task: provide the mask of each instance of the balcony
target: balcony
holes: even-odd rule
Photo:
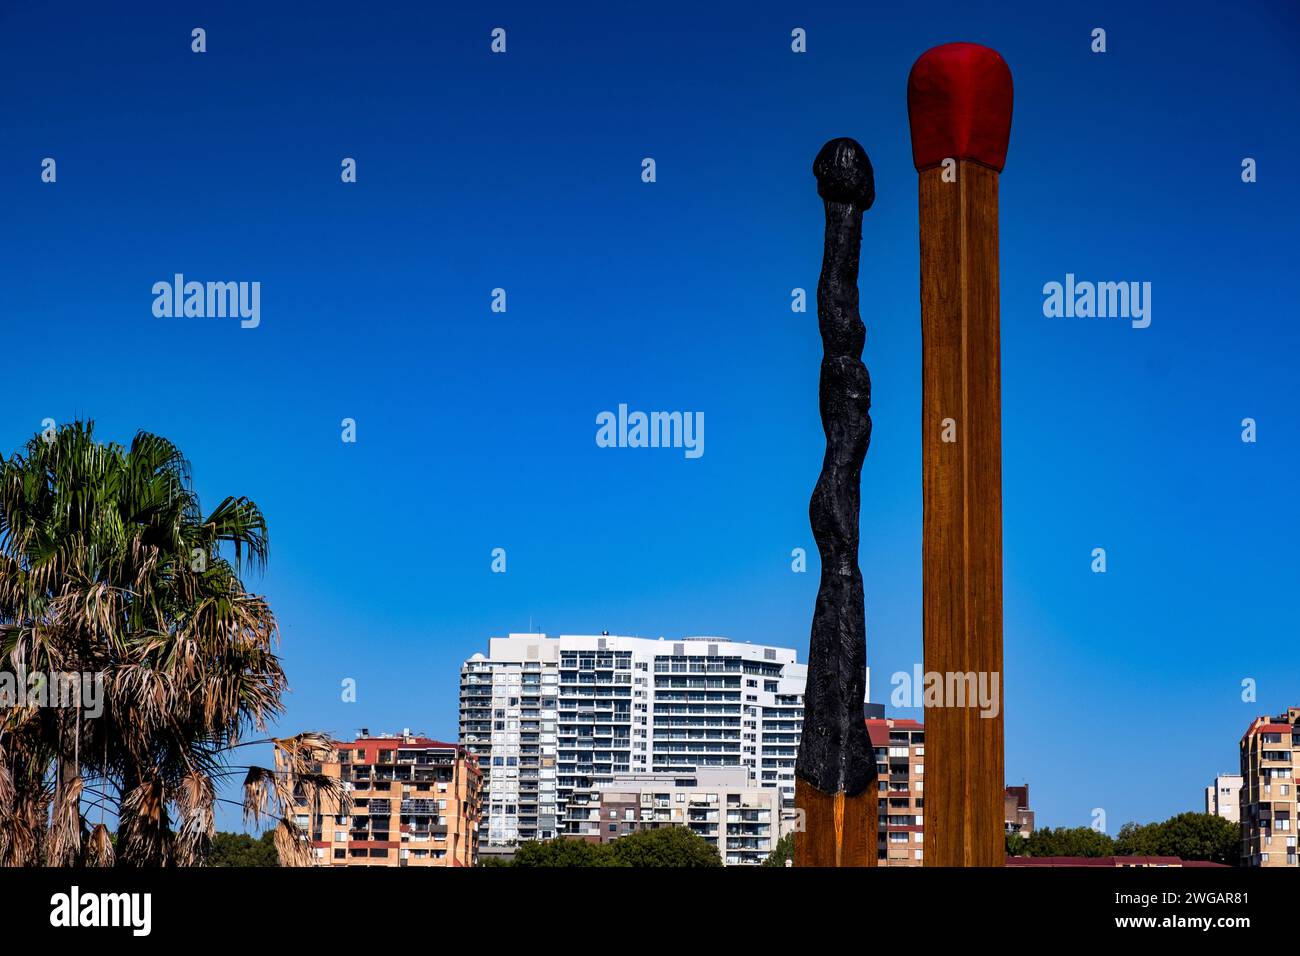
[[[444,811],[439,811],[438,801],[434,799],[404,799],[401,803],[401,814],[406,815],[410,814],[419,815],[436,815]]]

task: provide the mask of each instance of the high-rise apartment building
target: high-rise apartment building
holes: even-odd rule
[[[751,784],[745,767],[728,767],[685,773],[630,773],[614,775],[613,780],[590,789],[576,790],[568,797],[566,833],[590,842],[606,843],[640,830],[677,826],[687,827],[718,850],[724,865],[754,865],[762,863],[776,847],[782,832],[782,802],[779,790]]]
[[[801,728],[806,665],[797,663],[794,650],[703,637],[672,640],[610,636],[516,634],[490,640],[488,655],[476,654],[461,667],[460,742],[479,757],[485,788],[482,845],[507,846],[569,834],[567,805],[574,792],[589,791],[624,774],[683,774],[715,768],[743,768],[751,782],[780,792],[783,804],[792,805],[795,762]]]
[[[476,759],[463,747],[409,734],[371,736],[365,730],[357,740],[334,742],[334,755],[314,766],[312,770],[340,780],[352,802],[348,811],[324,795],[318,812],[305,797],[298,800],[295,823],[310,836],[316,866],[473,866],[476,860],[481,776]],[[277,766],[283,761],[277,752]]]
[[[1240,814],[1243,840],[1242,863],[1249,866],[1272,867],[1297,867],[1296,796],[1298,766],[1300,762],[1300,707],[1291,707],[1283,714],[1273,717],[1262,716],[1253,721],[1240,741],[1240,764],[1242,783],[1240,794]]]
[[[1219,774],[1213,784],[1205,788],[1205,813],[1218,816],[1235,823],[1240,823],[1240,792],[1244,778],[1239,774]]]
[[[878,866],[923,866],[923,822],[924,726],[915,720],[867,717],[866,723],[877,764],[879,793],[878,802]]]

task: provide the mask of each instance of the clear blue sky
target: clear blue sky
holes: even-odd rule
[[[1041,825],[1085,825],[1101,806],[1110,827],[1199,807],[1202,786],[1237,763],[1236,741],[1252,716],[1300,702],[1297,632],[1295,310],[1297,11],[1287,4],[901,4],[656,4],[543,11],[522,3],[471,13],[443,4],[162,3],[0,7],[0,283],[7,356],[0,447],[9,454],[50,419],[95,418],[100,436],[126,442],[138,428],[170,436],[187,453],[206,506],[231,493],[253,496],[270,519],[271,565],[252,585],[271,597],[292,689],[281,731],[414,728],[455,737],[458,665],[495,635],[537,627],[550,633],[715,634],[806,649],[818,571],[806,510],[824,446],[815,401],[820,344],[814,312],[791,313],[791,288],[816,289],[823,222],[810,162],[828,137],[855,136],[874,161],[879,198],[865,219],[861,289],[876,427],[863,475],[862,546],[874,699],[920,658],[920,375],[916,179],[910,160],[904,84],[912,61],[929,46],[959,38],[997,47],[1014,71],[1016,100],[1009,158],[1001,183],[1007,781],[1029,783]],[[179,272],[192,279],[261,281],[261,328],[218,319],[154,319],[150,286]],[[634,409],[704,411],[706,453],[597,448],[594,416],[623,402]],[[1065,277],[1152,282],[1152,324],[1043,317],[1041,286]],[[357,158],[359,182],[340,183],[341,158]],[[507,54],[489,53],[489,31],[507,29]],[[792,548],[810,551],[808,574],[791,573]],[[1258,159],[1258,183],[1240,182],[1242,157]],[[1092,548],[1107,548],[1109,572],[1090,573]],[[42,158],[57,159],[58,183],[40,183]],[[189,52],[194,26],[207,29],[208,53]],[[792,28],[808,30],[808,53],[790,52]],[[490,573],[492,548],[507,549],[507,574]],[[1241,443],[1242,418],[1258,420],[1259,442]],[[339,441],[344,416],[358,421],[356,445]],[[1089,52],[1095,26],[1109,31],[1105,55]],[[358,680],[358,703],[339,701],[343,678]],[[508,290],[507,314],[488,308],[496,286]],[[1258,680],[1258,703],[1239,700],[1245,677]],[[657,183],[640,181],[642,158],[657,160]]]

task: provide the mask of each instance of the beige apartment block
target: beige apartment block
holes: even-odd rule
[[[1248,866],[1297,868],[1296,813],[1297,760],[1300,755],[1300,707],[1290,707],[1285,713],[1274,717],[1261,716],[1253,721],[1240,741],[1240,762],[1242,781],[1240,801],[1240,818],[1242,830],[1242,863]]]
[[[313,849],[313,866],[473,866],[476,860],[482,776],[475,757],[462,746],[409,734],[372,736],[365,731],[353,741],[334,741],[334,757],[312,767],[314,771],[340,780],[351,799],[350,811],[325,798],[318,814],[304,798],[299,800],[296,822],[309,835]]]
[[[1240,793],[1243,783],[1243,777],[1239,774],[1219,774],[1212,785],[1205,788],[1205,813],[1221,817],[1234,823],[1240,823]]]
[[[923,866],[923,822],[924,726],[915,720],[888,718],[866,718],[866,724],[877,763],[879,794],[878,799],[879,813],[878,866]]]
[[[685,826],[718,849],[724,865],[761,865],[794,819],[793,813],[783,826],[781,792],[751,783],[744,766],[672,773],[620,774],[594,787],[574,790],[567,803],[566,834],[594,843],[606,843],[640,830]]]

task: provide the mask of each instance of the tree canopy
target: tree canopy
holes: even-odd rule
[[[278,821],[281,854],[307,852],[291,816],[294,799],[338,786],[309,770],[329,742],[308,733],[282,743],[287,757],[283,769],[232,766],[229,754],[281,712],[286,679],[276,652],[277,623],[265,598],[249,591],[240,575],[263,567],[268,555],[268,526],[258,506],[246,496],[229,496],[205,514],[193,489],[189,463],[175,445],[161,436],[139,431],[128,447],[96,441],[92,422],[72,422],[37,435],[0,465],[0,672],[78,678],[81,696],[18,701],[0,708],[0,865],[200,865],[211,847],[218,787],[231,774],[245,775],[245,815]]]
[[[764,861],[762,865],[768,867],[786,867],[786,860],[793,860],[794,854],[794,847],[795,835],[792,831],[780,839],[773,850]]]
[[[1185,812],[1163,821],[1145,824],[1125,823],[1114,838],[1087,827],[1037,829],[1026,839],[1014,835],[1007,838],[1007,854],[1035,857],[1056,856],[1172,856],[1187,861],[1206,861],[1230,865],[1238,865],[1240,853],[1240,830],[1238,825],[1212,814]]]
[[[275,830],[267,830],[257,838],[245,833],[218,832],[214,835],[211,848],[207,858],[207,865],[214,867],[279,867],[279,857],[275,845]]]
[[[522,867],[721,867],[722,863],[717,848],[688,828],[677,826],[639,831],[625,836],[607,844],[596,844],[573,838],[563,837],[547,841],[523,843],[516,852],[511,865]]]

